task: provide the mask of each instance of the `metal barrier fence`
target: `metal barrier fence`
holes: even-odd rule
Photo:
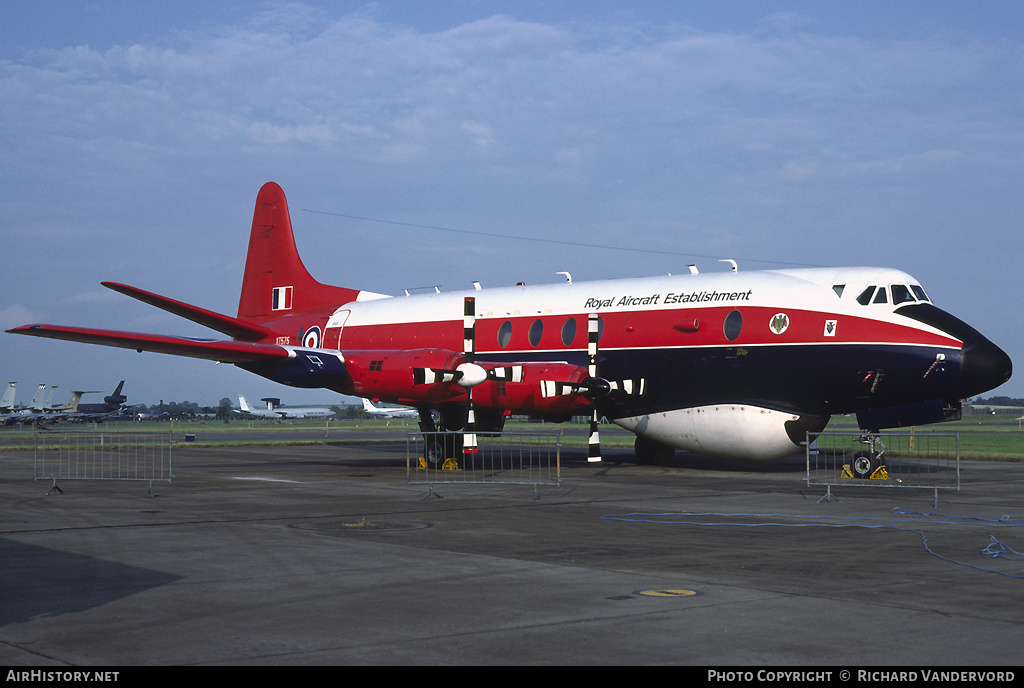
[[[959,437],[958,433],[911,433],[869,434],[858,432],[837,432],[807,433],[807,484],[828,486],[828,493],[823,499],[832,498],[830,486],[876,486],[933,489],[936,495],[939,489],[960,490],[960,468]]]
[[[41,432],[37,430],[34,439],[34,476],[36,480],[53,480],[51,491],[61,492],[57,480],[104,480],[149,481],[151,495],[153,481],[170,481],[172,477],[171,436],[169,432],[125,432],[75,431]]]
[[[409,484],[475,484],[488,483],[546,485],[560,485],[560,465],[561,435],[557,433],[507,433],[500,435],[477,434],[477,452],[463,453],[463,432],[435,432],[431,433],[410,433],[407,438],[407,471]]]

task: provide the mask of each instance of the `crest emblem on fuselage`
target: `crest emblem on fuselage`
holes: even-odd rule
[[[777,313],[770,319],[769,328],[775,335],[780,335],[786,331],[791,323],[788,315],[784,313]]]

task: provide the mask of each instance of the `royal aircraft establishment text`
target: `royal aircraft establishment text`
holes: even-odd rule
[[[603,308],[692,303],[709,303],[725,301],[749,301],[753,290],[749,290],[745,292],[729,292],[705,291],[682,293],[654,294],[646,296],[635,296],[629,295],[604,299],[590,298],[586,301],[584,308],[588,310],[598,310]]]

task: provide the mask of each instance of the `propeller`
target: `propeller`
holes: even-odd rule
[[[595,313],[589,313],[588,318],[588,372],[589,378],[586,382],[591,393],[600,391],[600,387],[604,387],[602,396],[606,395],[610,390],[608,382],[598,377],[598,351],[599,329],[599,316]],[[588,462],[601,462],[599,431],[599,412],[595,397],[591,397],[592,411],[590,425],[590,434],[588,442]]]
[[[601,399],[613,394],[644,395],[646,388],[646,380],[642,378],[618,380],[609,380],[599,376],[599,355],[600,319],[597,313],[590,313],[588,317],[588,342],[587,347],[588,359],[587,378],[574,382],[555,380],[541,380],[541,393],[544,398],[567,394],[580,394],[592,403],[588,449],[588,462],[598,462],[602,460],[600,448],[599,429],[600,412],[597,403]]]
[[[476,430],[475,411],[472,398],[473,386],[487,380],[487,372],[475,363],[475,297],[465,297],[464,304],[464,362],[456,369],[463,373],[456,382],[467,389],[467,419],[465,428],[463,454],[469,454],[478,453]]]

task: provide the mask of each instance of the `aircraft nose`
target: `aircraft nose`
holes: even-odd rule
[[[1008,355],[997,346],[983,336],[964,342],[961,357],[961,381],[965,390],[963,397],[969,397],[996,388],[1008,380],[1012,373],[1012,363]]]
[[[935,327],[962,341],[962,348],[960,360],[960,385],[956,393],[961,399],[979,394],[998,387],[1009,379],[1012,373],[1012,362],[1006,353],[971,326],[952,315],[930,304],[916,304],[898,309],[897,312]]]

